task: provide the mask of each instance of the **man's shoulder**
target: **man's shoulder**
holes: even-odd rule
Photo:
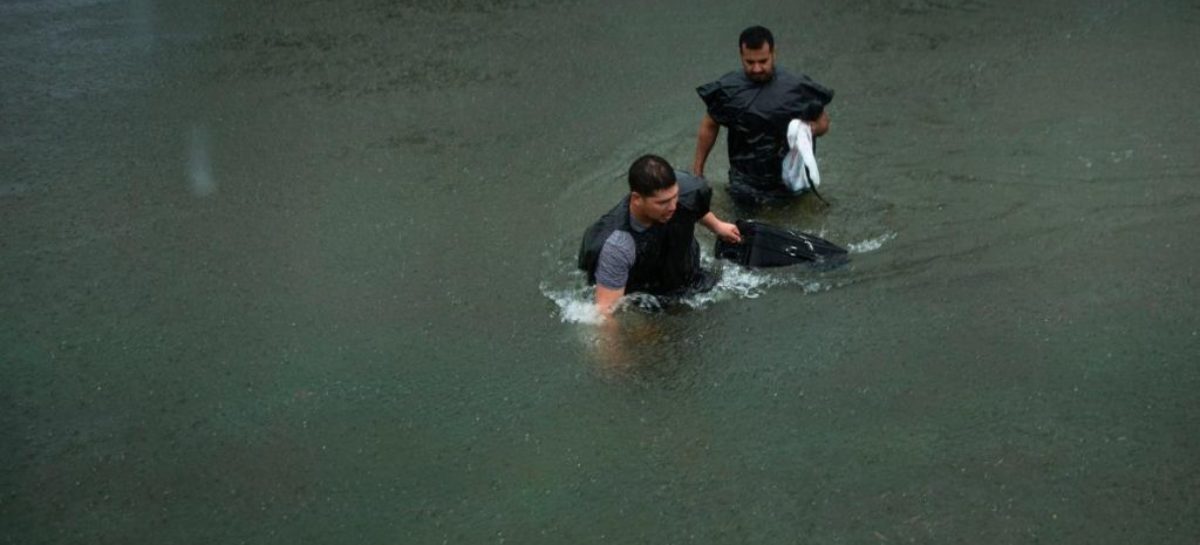
[[[739,69],[737,70],[732,70],[722,75],[718,80],[723,82],[741,84],[746,83],[751,81],[745,74],[744,70]]]
[[[763,85],[748,78],[743,70],[734,70],[728,72],[702,87],[734,88],[738,89]],[[813,81],[809,76],[782,68],[777,67],[771,81],[766,85],[791,85],[812,83]]]
[[[628,195],[615,206],[592,223],[584,232],[582,244],[581,255],[586,254],[593,255],[599,252],[612,232],[623,227],[628,215]]]
[[[806,74],[797,72],[792,72],[781,68],[777,68],[775,77],[772,83],[785,90],[797,92],[810,96],[824,103],[830,102],[833,97],[833,90],[818,82]]]
[[[708,183],[706,179],[695,175],[687,171],[681,170],[676,170],[674,172],[679,188],[680,195],[697,191],[708,187]]]
[[[708,85],[729,89],[740,89],[752,83],[742,70],[733,70],[724,74]]]
[[[624,248],[634,248],[636,245],[632,234],[626,230],[621,228],[613,229],[605,240],[604,245],[605,247]]]
[[[631,233],[622,229],[615,229],[606,238],[600,251],[599,260],[603,267],[610,269],[627,269],[631,267],[636,259],[637,248],[636,243]]]
[[[710,210],[712,190],[706,179],[684,171],[677,170],[675,174],[679,188],[679,195],[678,204],[680,208],[698,213],[697,217],[692,219],[698,219]],[[683,214],[677,214],[681,219]]]
[[[798,73],[782,68],[776,68],[774,76],[771,82],[773,85],[777,85],[791,87],[812,80],[802,73]]]
[[[750,79],[743,70],[732,70],[711,83],[718,84],[724,88],[750,88],[764,85],[764,84]],[[777,67],[771,80],[765,85],[769,86],[778,85],[792,85],[812,82],[811,78],[804,74]]]
[[[753,95],[747,92],[754,87],[742,71],[732,71],[722,76],[718,79],[697,87],[696,92],[707,107],[707,113],[719,124],[726,125],[733,121],[744,106],[751,100]]]

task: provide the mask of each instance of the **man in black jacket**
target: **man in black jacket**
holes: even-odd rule
[[[800,119],[810,124],[814,137],[824,135],[829,129],[829,117],[825,107],[833,98],[833,92],[805,75],[792,73],[776,67],[774,38],[769,30],[760,26],[753,26],[743,31],[739,37],[739,48],[742,70],[730,72],[712,82],[696,88],[707,109],[700,125],[692,171],[703,178],[705,164],[722,125],[728,128],[727,142],[730,166],[728,191],[738,204],[751,205],[793,195],[782,180],[782,160],[787,152],[786,131],[791,119]]]
[[[588,275],[589,283],[595,284],[595,301],[602,316],[610,316],[615,303],[626,293],[642,292],[654,295],[678,296],[701,287],[704,274],[699,265],[699,248],[694,236],[694,224],[699,222],[723,240],[739,243],[740,235],[735,225],[718,219],[710,210],[711,189],[703,178],[674,170],[666,160],[654,155],[644,155],[631,164],[628,177],[630,193],[586,231],[581,244],[578,264]]]

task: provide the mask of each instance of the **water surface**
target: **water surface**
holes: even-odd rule
[[[888,0],[800,3],[530,1],[267,1],[44,0],[0,3],[0,373],[0,541],[8,543],[1195,543],[1200,536],[1200,314],[1197,310],[1200,130],[1193,115],[1200,93],[1200,8],[1184,0],[1019,2]],[[810,200],[763,212],[762,219],[822,234],[856,250],[847,268],[749,273],[729,268],[719,292],[680,308],[622,314],[618,350],[603,350],[581,310],[587,294],[572,267],[580,233],[620,197],[628,162],[649,151],[688,166],[702,109],[693,87],[737,67],[736,34],[754,22],[774,28],[782,64],[836,88],[832,131],[820,144],[826,208]],[[722,142],[710,163],[717,213],[729,215]]]

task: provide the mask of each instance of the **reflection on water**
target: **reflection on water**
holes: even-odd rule
[[[193,126],[190,134],[188,162],[188,174],[191,192],[198,197],[206,197],[212,195],[216,190],[216,181],[213,175],[211,162],[209,156],[209,132],[204,126]]]

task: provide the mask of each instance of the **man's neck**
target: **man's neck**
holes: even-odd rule
[[[629,206],[629,218],[633,229],[639,232],[645,231],[653,225],[653,221],[639,213],[633,206]]]

